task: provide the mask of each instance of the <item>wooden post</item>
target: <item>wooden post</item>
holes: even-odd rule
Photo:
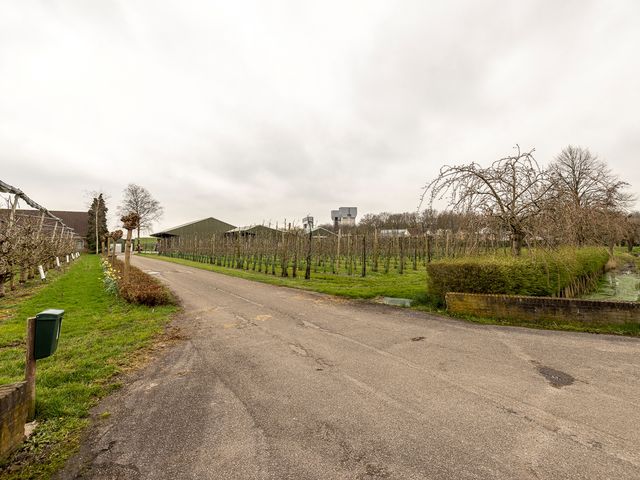
[[[340,257],[341,251],[340,253],[341,241],[341,236],[342,236],[341,232],[341,228],[338,229],[337,244],[337,254],[336,252],[337,266],[336,273],[339,273],[340,269],[340,261],[341,261]]]
[[[364,277],[366,276],[366,234],[364,234],[363,237],[363,241],[362,246],[363,244],[362,257],[362,271],[361,276]]]
[[[397,239],[398,239],[399,255],[399,261],[398,268],[399,274],[403,274],[404,272],[404,242],[402,237],[398,236]]]
[[[37,237],[40,238],[40,234],[42,230],[45,217],[45,213],[43,212],[42,212],[40,220],[38,229],[38,233]]]
[[[311,272],[312,250],[313,227],[312,222],[309,226],[309,232],[308,245],[306,261],[305,275],[305,279],[308,280],[311,278]]]
[[[10,228],[13,225],[15,218],[17,206],[19,198],[17,194],[14,194],[14,198],[12,203],[11,204],[11,209],[9,217],[9,224]]]
[[[35,386],[36,372],[35,347],[35,335],[36,321],[35,317],[32,317],[27,320],[26,357],[25,376],[26,386],[26,390],[28,402],[28,406],[27,421],[32,421],[35,417],[35,405],[36,393]]]

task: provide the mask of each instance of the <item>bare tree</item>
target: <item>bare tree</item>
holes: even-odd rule
[[[612,172],[605,162],[599,159],[586,148],[570,145],[563,149],[549,166],[549,172],[557,217],[568,236],[567,240],[578,245],[601,239],[603,231],[613,233],[611,227],[621,220],[633,197],[625,191],[629,184],[621,180]],[[615,240],[610,234],[608,244]],[[618,237],[621,230],[615,227]]]
[[[449,196],[449,203],[454,212],[481,215],[495,221],[497,225],[510,233],[512,255],[520,255],[525,236],[531,232],[530,228],[535,218],[543,211],[550,187],[546,173],[538,164],[533,156],[533,150],[524,153],[516,144],[516,154],[499,159],[486,168],[474,162],[469,164],[456,166],[445,166],[441,168],[438,176],[424,187],[421,203],[428,198],[431,206],[434,200]]]
[[[633,247],[640,242],[640,211],[635,211],[627,216],[625,224],[625,240],[629,254],[633,251]]]
[[[137,228],[137,250],[140,251],[140,234],[141,230],[150,230],[153,223],[160,219],[163,213],[163,209],[159,202],[155,200],[147,189],[141,186],[132,183],[127,186],[123,192],[123,199],[122,203],[118,208],[118,212],[121,216],[125,216],[130,213],[134,213],[138,216],[139,220]]]

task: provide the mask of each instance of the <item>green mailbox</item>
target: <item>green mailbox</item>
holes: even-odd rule
[[[37,314],[36,317],[34,354],[35,360],[45,358],[51,355],[56,351],[60,334],[62,318],[64,314],[64,310],[54,309],[48,309]]]

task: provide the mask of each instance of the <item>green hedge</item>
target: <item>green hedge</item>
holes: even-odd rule
[[[521,257],[503,256],[481,256],[439,260],[428,264],[428,293],[438,303],[443,303],[446,292],[454,292],[542,296],[557,296],[572,297],[594,288],[609,258],[607,251],[602,248],[591,248],[565,249],[550,252],[544,251],[526,252]]]

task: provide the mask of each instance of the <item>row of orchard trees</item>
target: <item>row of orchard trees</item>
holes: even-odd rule
[[[31,199],[20,190],[0,181],[0,193],[4,193],[9,195],[7,208],[0,213],[0,297],[5,295],[7,284],[12,289],[16,289],[16,283],[23,282],[35,275],[39,266],[45,271],[52,268],[59,267],[61,262],[67,263],[71,256],[75,257],[75,249],[74,232],[61,221]],[[32,214],[17,211],[20,201],[34,209]]]
[[[443,228],[427,228],[426,224],[413,224],[408,228],[397,228],[387,229],[362,225],[356,228],[341,229],[336,232],[325,229],[315,230],[311,233],[304,229],[290,227],[284,230],[261,231],[255,235],[242,235],[236,232],[208,236],[185,236],[161,239],[158,245],[159,254],[172,257],[181,258],[228,267],[261,272],[267,274],[297,277],[304,271],[365,276],[369,273],[403,273],[408,270],[416,270],[435,258],[458,256],[474,253],[486,253],[506,246],[505,233],[475,232],[471,234],[461,228],[465,219],[461,217],[456,219],[456,228],[446,228],[448,214],[437,215],[433,222],[436,227],[441,223]]]
[[[264,230],[257,235],[219,234],[208,236],[183,236],[159,240],[158,250],[161,255],[189,259],[222,266],[295,277],[309,265],[313,272],[365,275],[371,272],[403,272],[409,269],[417,269],[434,259],[487,254],[499,251],[507,254],[513,249],[510,229],[493,218],[470,213],[437,212],[432,209],[420,213],[410,212],[395,214],[386,213],[365,215],[357,227],[331,231],[331,227],[315,231],[312,237],[305,229],[289,227],[285,230]],[[626,243],[629,247],[640,242],[640,214],[605,213],[594,211],[588,217],[591,222],[585,222],[581,239],[575,239],[575,220],[567,212],[547,213],[538,217],[532,227],[536,234],[524,236],[523,242],[527,247],[548,249],[562,246],[595,245],[609,246],[613,243]]]
[[[369,272],[402,273],[408,269],[417,269],[435,258],[462,256],[494,252],[501,249],[519,256],[524,247],[554,248],[564,246],[604,245],[613,253],[613,245],[624,243],[631,247],[640,240],[640,214],[627,211],[634,198],[627,192],[628,184],[613,174],[606,164],[584,148],[569,146],[562,151],[547,168],[543,168],[536,162],[532,151],[523,152],[517,147],[515,154],[498,160],[486,168],[475,163],[443,167],[437,178],[426,185],[424,197],[429,208],[413,213],[365,215],[357,227],[330,232],[330,227],[310,234],[301,228],[289,228],[256,235],[243,235],[239,232],[200,237],[184,237],[164,239],[159,242],[159,254],[276,275],[298,277],[303,268],[316,272],[365,276]],[[449,200],[448,210],[438,213],[432,208],[435,201],[446,196]]]

